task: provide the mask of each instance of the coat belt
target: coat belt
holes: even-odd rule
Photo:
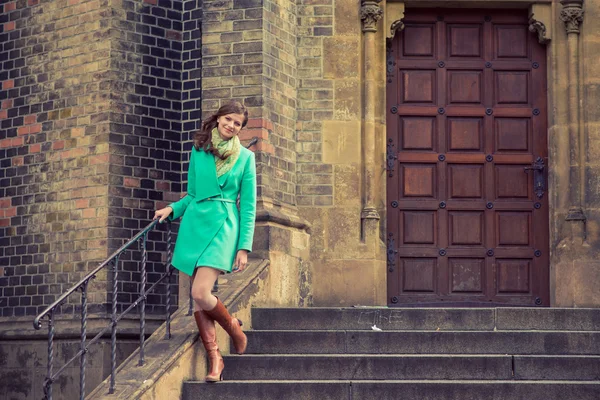
[[[201,201],[217,201],[229,203],[236,204],[236,202],[237,201],[228,199],[216,197],[211,197],[213,198],[207,198]]]

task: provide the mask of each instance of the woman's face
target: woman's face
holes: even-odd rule
[[[222,139],[227,140],[232,138],[238,134],[242,127],[244,120],[244,116],[245,115],[241,114],[232,113],[221,116],[217,119],[218,127],[217,125],[218,132]]]

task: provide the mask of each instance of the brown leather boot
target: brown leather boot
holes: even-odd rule
[[[231,316],[221,301],[217,297],[217,305],[211,310],[207,310],[205,311],[208,316],[218,322],[229,335],[232,339],[236,352],[241,355],[245,352],[247,345],[247,338],[241,328],[243,322],[238,319]]]
[[[195,311],[194,315],[200,334],[201,339],[204,345],[207,354],[208,362],[208,373],[205,379],[206,382],[216,382],[222,380],[222,372],[224,368],[224,363],[217,344],[216,341],[216,329],[214,321],[203,311]]]

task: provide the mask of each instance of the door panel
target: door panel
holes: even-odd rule
[[[548,254],[548,209],[547,192],[539,197],[534,187],[532,164],[538,157],[547,165],[545,74],[545,50],[528,30],[528,20],[526,11],[424,10],[408,8],[405,14],[405,29],[397,35],[388,47],[387,124],[388,168],[387,194],[388,202],[388,289],[390,305],[423,304],[486,304],[549,305]]]

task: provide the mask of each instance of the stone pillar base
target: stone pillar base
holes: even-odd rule
[[[281,208],[269,208],[259,207],[257,213],[254,246],[251,256],[270,260],[269,283],[265,289],[264,304],[258,304],[265,307],[287,307],[312,306],[310,262],[310,227],[307,222],[295,215],[293,211]]]

